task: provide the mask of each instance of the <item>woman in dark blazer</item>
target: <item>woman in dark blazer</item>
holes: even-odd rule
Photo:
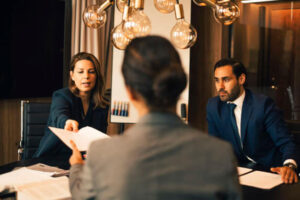
[[[67,159],[71,154],[71,150],[55,135],[49,130],[48,126],[67,129],[65,130],[76,131],[85,126],[90,126],[99,130],[102,132],[106,133],[107,125],[108,107],[108,103],[104,98],[104,80],[100,71],[100,64],[96,57],[88,53],[82,52],[73,56],[70,65],[69,87],[58,90],[53,93],[50,114],[44,136],[41,141],[38,149],[33,156],[37,157],[53,155],[65,156]]]

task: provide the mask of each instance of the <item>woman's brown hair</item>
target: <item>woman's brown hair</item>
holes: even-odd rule
[[[105,100],[104,96],[105,88],[104,82],[105,83],[104,79],[101,73],[101,66],[97,58],[93,55],[89,53],[84,52],[80,52],[73,56],[70,63],[69,71],[74,71],[75,66],[78,61],[83,60],[87,60],[92,62],[96,72],[97,77],[96,80],[95,87],[92,89],[91,94],[93,100],[94,106],[94,108],[100,107],[104,108],[109,103]],[[74,95],[79,96],[79,91],[71,77],[69,77],[68,84],[69,88]]]

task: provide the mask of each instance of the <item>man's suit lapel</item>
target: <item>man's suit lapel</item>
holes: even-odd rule
[[[247,132],[246,130],[247,128],[248,122],[252,113],[253,109],[252,104],[252,96],[250,91],[246,89],[245,91],[246,93],[242,108],[241,125],[241,136],[242,142],[244,145],[244,140],[246,136]]]

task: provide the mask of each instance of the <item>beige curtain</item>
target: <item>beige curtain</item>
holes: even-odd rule
[[[92,5],[96,4],[100,5],[106,0],[72,0],[72,25],[71,48],[71,56],[75,55],[76,53],[84,51],[92,54],[96,56],[99,60],[101,64],[102,68],[102,72],[106,81],[106,88],[111,88],[111,79],[112,49],[112,45],[110,41],[110,33],[113,26],[113,14],[114,10],[112,6],[106,10],[107,16],[107,21],[104,27],[97,29],[90,28],[85,25],[82,18],[82,14],[85,8]]]

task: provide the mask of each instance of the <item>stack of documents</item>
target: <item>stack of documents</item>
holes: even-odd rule
[[[0,187],[7,186],[16,186],[25,184],[33,182],[41,181],[50,179],[54,179],[50,176],[54,173],[50,172],[42,172],[34,170],[29,169],[25,167],[23,167],[16,170],[0,175]]]
[[[8,190],[11,191],[16,191],[18,199],[25,200],[29,199],[33,200],[38,199],[55,199],[70,198],[71,196],[69,189],[68,183],[68,179],[66,176],[57,178],[53,178],[52,176],[56,172],[44,172],[30,169],[26,167],[23,167],[16,170],[0,175],[0,192]]]
[[[71,199],[71,195],[69,189],[69,182],[67,177],[66,176],[62,176],[62,177],[55,178],[42,181],[29,183],[24,185],[21,185],[16,187],[17,193],[17,199],[20,200],[45,200],[49,199],[53,200],[58,199]]]

